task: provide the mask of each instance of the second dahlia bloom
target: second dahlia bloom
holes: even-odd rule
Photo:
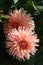
[[[22,9],[18,9],[20,10],[15,9],[14,11],[9,13],[8,18],[8,20],[5,24],[4,22],[4,27],[5,33],[9,31],[10,29],[14,28],[18,28],[19,26],[23,26],[28,27],[28,28],[33,30],[35,26],[33,19],[31,15],[32,14],[25,13],[27,12]]]
[[[17,58],[20,62],[20,60],[24,60],[24,62],[26,58],[27,60],[30,59],[30,56],[35,54],[37,49],[35,48],[40,45],[36,44],[39,42],[39,39],[37,39],[37,34],[35,34],[35,32],[28,29],[29,28],[22,27],[18,27],[18,31],[16,28],[11,30],[8,34],[7,36],[6,43],[6,47],[8,50],[9,54],[13,56],[15,58],[16,56],[16,60]]]

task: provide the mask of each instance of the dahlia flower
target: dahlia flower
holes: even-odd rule
[[[34,55],[35,54],[37,49],[35,48],[40,45],[36,44],[40,41],[39,40],[37,37],[37,33],[36,35],[35,32],[28,29],[29,28],[21,27],[22,26],[18,27],[18,31],[16,28],[9,31],[8,35],[7,36],[6,41],[7,45],[6,43],[6,47],[8,50],[9,54],[15,58],[16,56],[16,59],[20,60],[18,61],[24,60],[25,62],[25,59],[29,60],[31,55]]]
[[[4,26],[5,34],[7,30],[7,33],[10,29],[14,28],[18,28],[19,26],[23,26],[28,27],[28,28],[33,30],[35,26],[33,19],[31,15],[32,14],[27,14],[26,11],[22,10],[24,9],[18,9],[20,10],[15,9],[14,11],[9,13],[8,20],[8,22],[4,23]]]

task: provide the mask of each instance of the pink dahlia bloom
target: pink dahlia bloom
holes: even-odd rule
[[[33,19],[32,21],[33,17],[32,19],[31,14],[27,14],[26,11],[22,10],[24,9],[18,9],[20,10],[15,9],[12,14],[12,12],[9,13],[8,19],[8,23],[7,21],[4,25],[5,34],[7,30],[7,33],[10,29],[14,28],[18,28],[19,26],[23,26],[28,27],[28,28],[33,30],[35,26]]]
[[[40,46],[37,44],[39,41],[39,39],[37,39],[37,34],[35,34],[35,32],[28,29],[29,28],[22,27],[18,27],[18,31],[16,28],[11,30],[8,34],[7,37],[6,41],[7,45],[6,43],[6,47],[8,50],[9,54],[13,56],[15,58],[16,56],[16,60],[17,58],[20,62],[20,60],[24,60],[24,62],[26,58],[27,60],[30,59],[30,56],[35,54],[37,49],[36,50],[36,46]]]

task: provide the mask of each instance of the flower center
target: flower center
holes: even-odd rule
[[[14,27],[18,28],[20,25],[20,24],[16,22],[12,22],[11,26],[13,27],[11,28],[16,28]]]
[[[26,41],[21,41],[19,42],[20,48],[24,49],[27,49],[28,45]]]
[[[12,27],[15,28],[15,27],[18,28],[19,24],[20,23],[12,23]]]

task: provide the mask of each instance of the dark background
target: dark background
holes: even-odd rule
[[[16,0],[0,0],[0,12],[2,10],[4,11],[4,14],[6,14],[7,15],[10,10],[12,10],[16,8],[18,9],[22,7],[24,8],[24,10],[27,10],[28,13],[31,13],[35,22],[35,27],[36,27],[35,30],[38,35],[38,37],[40,39],[40,42],[39,42],[39,47],[38,47],[38,50],[37,53],[35,54],[35,56],[31,57],[31,59],[29,60],[28,61],[26,60],[26,61],[20,61],[20,62],[17,60],[12,58],[14,58],[8,55],[8,53],[6,52],[6,48],[5,48],[5,41],[6,39],[5,39],[5,36],[3,31],[3,20],[5,20],[5,18],[0,20],[2,20],[2,23],[0,22],[0,65],[43,65],[43,0],[18,0],[17,2],[15,2]],[[33,6],[33,4],[35,5]],[[32,2],[34,2],[32,3]],[[35,6],[35,7],[34,7]]]

